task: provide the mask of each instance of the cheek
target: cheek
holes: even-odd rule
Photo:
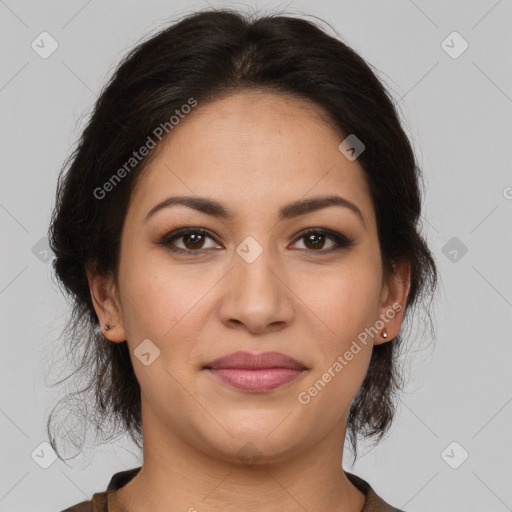
[[[211,287],[211,281],[202,272],[202,278],[196,274],[194,279],[185,271],[181,272],[162,261],[162,255],[139,252],[135,250],[120,263],[119,275],[122,297],[122,311],[123,321],[135,373],[146,398],[155,405],[161,396],[161,389],[166,389],[166,400],[182,404],[183,398],[181,388],[174,379],[185,381],[188,377],[185,363],[190,360],[190,354],[193,349],[193,340],[199,339],[203,325],[200,320],[206,316],[203,308],[206,301],[201,301]],[[159,350],[158,356],[147,366],[137,359],[137,347],[148,338]],[[149,344],[149,351],[156,350]]]
[[[352,402],[361,386],[367,372],[373,346],[371,338],[367,337],[363,343],[359,337],[375,320],[378,313],[378,291],[379,273],[372,274],[367,268],[365,272],[354,271],[347,274],[340,272],[337,278],[331,277],[318,283],[323,292],[309,295],[311,309],[321,320],[318,324],[318,331],[314,332],[315,356],[311,374],[299,391],[296,398],[304,412],[304,428],[320,425],[332,425],[345,420]],[[309,317],[314,318],[310,311]]]
[[[149,338],[162,348],[173,339],[194,335],[200,324],[198,317],[204,299],[212,285],[212,276],[205,272],[199,272],[195,269],[178,268],[169,264],[161,248],[147,252],[139,251],[135,248],[130,252],[128,243],[126,253],[130,255],[120,262],[119,278],[121,286],[123,309],[123,318],[128,340],[134,346],[144,339]]]
[[[342,414],[355,396],[366,374],[373,346],[372,339],[365,330],[372,326],[379,317],[379,307],[381,276],[379,265],[363,264],[364,258],[360,257],[357,264],[348,264],[334,272],[318,273],[304,283],[300,293],[306,305],[304,313],[311,321],[311,325],[315,324],[315,328],[311,334],[314,340],[314,368],[305,386],[301,389],[305,394],[301,403],[311,402],[312,409],[318,407],[317,413],[326,420]]]
[[[324,332],[333,347],[342,348],[346,342],[370,325],[378,318],[381,287],[381,278],[380,267],[360,264],[354,265],[348,263],[335,270],[331,268],[317,273],[305,280],[302,278],[295,289],[299,290],[297,294],[304,302],[309,309],[309,317],[315,314],[319,322],[319,329]]]

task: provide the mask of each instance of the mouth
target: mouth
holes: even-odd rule
[[[257,354],[253,354],[246,352],[236,352],[213,361],[202,367],[222,382],[238,389],[251,392],[263,392],[272,390],[287,384],[308,370],[306,366],[293,358],[277,352],[268,352]]]

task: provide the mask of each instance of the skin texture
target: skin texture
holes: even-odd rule
[[[142,390],[144,457],[141,473],[119,491],[119,497],[129,512],[157,511],[301,511],[330,510],[360,512],[365,498],[347,479],[341,465],[348,410],[366,374],[373,344],[388,342],[399,333],[404,307],[386,325],[388,339],[376,335],[306,406],[298,401],[298,394],[310,388],[350,347],[353,340],[397,302],[404,306],[409,286],[407,265],[398,266],[396,276],[384,281],[374,210],[361,165],[348,159],[337,149],[342,139],[319,107],[302,99],[261,91],[244,91],[200,105],[174,128],[145,170],[132,195],[122,235],[118,286],[112,278],[88,273],[91,292],[101,326],[108,322],[116,326],[103,334],[112,342],[128,341],[134,369]],[[202,368],[210,361],[239,350],[254,352],[278,351],[301,361],[308,369],[290,383],[268,392],[252,393],[226,386]],[[234,212],[231,220],[217,218],[181,205],[163,208],[145,222],[149,210],[168,197],[180,195],[210,197]],[[278,210],[288,202],[335,194],[358,206],[362,219],[348,207],[332,206],[290,219],[278,220]],[[201,244],[186,238],[175,239],[174,246],[190,251],[179,255],[159,243],[165,234],[182,227],[201,227],[212,232]],[[327,252],[338,243],[328,237],[316,245],[299,234],[307,228],[330,229],[353,240],[353,246]],[[147,338],[160,349],[160,355],[147,367],[132,353]],[[256,260],[248,264],[235,250],[250,235],[264,250]],[[241,450],[258,455],[251,466],[238,455]]]

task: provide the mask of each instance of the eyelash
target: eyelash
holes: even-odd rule
[[[318,228],[311,228],[301,232],[295,240],[296,242],[312,234],[321,234],[326,235],[326,239],[331,239],[338,245],[326,250],[300,249],[300,250],[313,253],[328,254],[338,250],[350,248],[355,244],[354,240],[348,238],[340,233],[326,229]],[[189,227],[178,229],[167,234],[157,243],[175,253],[191,255],[195,253],[202,254],[203,249],[192,250],[179,248],[172,246],[172,242],[190,234],[198,234],[206,236],[218,243],[208,230],[201,228],[195,228]]]

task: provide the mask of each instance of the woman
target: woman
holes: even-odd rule
[[[106,490],[66,511],[125,511],[336,510],[350,512],[397,511],[375,493],[368,482],[342,470],[344,439],[350,439],[355,458],[358,437],[381,440],[393,420],[395,394],[401,383],[396,359],[401,342],[400,330],[406,313],[435,290],[436,266],[418,227],[421,207],[418,170],[412,150],[388,94],[369,67],[353,50],[308,21],[282,16],[250,18],[228,9],[193,13],[139,45],[125,58],[98,100],[90,120],[59,184],[50,235],[56,274],[75,302],[69,337],[84,353],[81,370],[96,401],[95,427],[102,433],[110,420],[143,448],[143,466],[114,474]],[[48,428],[53,448],[57,449],[50,419]]]

